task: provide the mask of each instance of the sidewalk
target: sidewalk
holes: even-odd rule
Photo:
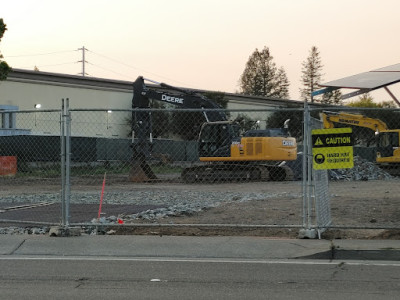
[[[259,237],[197,237],[175,236],[93,236],[59,237],[21,235],[2,235],[0,239],[0,256],[76,256],[99,257],[162,258],[209,259],[241,259],[246,260],[303,259],[378,260],[396,261],[400,262],[400,240],[334,240],[333,242],[325,240],[293,239],[275,239]]]

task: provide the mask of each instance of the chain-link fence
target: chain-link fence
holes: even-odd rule
[[[0,219],[4,226],[23,224],[30,225],[44,225],[59,224],[60,220],[61,204],[60,190],[61,184],[60,136],[60,121],[61,115],[59,110],[47,111],[20,111],[9,113],[0,113],[2,127],[0,133]],[[18,228],[18,232],[24,229]]]
[[[100,226],[129,229],[148,228],[148,232],[154,232],[154,227],[195,234],[195,228],[224,228],[230,234],[241,229],[255,230],[280,229],[286,234],[303,229],[321,232],[327,228],[387,229],[400,227],[397,154],[399,139],[397,120],[397,111],[360,109],[356,111],[329,108],[254,110],[220,110],[217,114],[227,116],[220,121],[207,122],[208,110],[160,109],[114,110],[85,110],[69,109],[67,105],[60,111],[17,111],[6,117],[1,113],[3,128],[0,138],[0,220],[4,226],[22,227],[44,225],[81,226],[89,231]],[[316,141],[312,130],[318,128],[338,129],[343,127],[351,128],[351,145],[340,143],[346,141],[334,131],[329,148],[337,148],[324,155],[325,162],[321,163],[321,153],[315,153]],[[351,168],[347,162],[342,166],[340,162],[347,152],[340,147],[351,147],[353,156]],[[367,123],[377,119],[387,123],[387,130],[381,126],[374,131]],[[367,115],[370,119],[357,119],[357,115]],[[3,123],[15,124],[6,128]]]
[[[400,227],[400,215],[398,190],[398,185],[400,165],[399,146],[399,130],[400,126],[398,115],[400,111],[396,109],[379,109],[330,107],[323,109],[310,109],[311,115],[321,120],[322,126],[330,134],[321,136],[324,144],[330,143],[328,152],[319,151],[318,141],[319,131],[313,137],[313,143],[314,165],[326,165],[328,169],[330,203],[331,209],[331,229],[338,228],[369,230],[382,228],[391,229]],[[317,153],[324,153],[325,161],[321,163],[318,159]],[[343,166],[343,168],[334,168],[334,165]],[[354,159],[348,160],[347,153]],[[351,145],[347,143],[347,139],[351,141]],[[321,143],[320,147],[326,147]]]

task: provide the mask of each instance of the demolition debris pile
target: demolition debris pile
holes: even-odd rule
[[[375,164],[362,158],[358,156],[354,156],[354,167],[349,169],[341,169],[329,170],[330,180],[345,180],[352,181],[383,180],[390,179],[393,177],[389,173],[381,169]]]

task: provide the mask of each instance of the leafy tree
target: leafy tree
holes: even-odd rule
[[[288,119],[290,119],[289,126],[288,130],[289,130],[290,135],[294,137],[298,140],[302,139],[303,131],[303,111],[290,111],[280,110],[275,112],[269,116],[266,122],[266,128],[283,128],[283,123]],[[288,108],[298,108],[298,106],[294,105],[289,105]]]
[[[246,67],[239,80],[241,93],[247,95],[282,98],[289,98],[289,82],[285,71],[282,67],[278,69],[273,61],[273,56],[270,55],[269,48],[265,47],[261,52],[257,48],[249,58],[246,64]]]
[[[342,98],[341,100],[342,94],[340,90],[333,90],[335,91],[328,92],[322,95],[321,103],[335,105],[343,105],[343,101]]]
[[[394,111],[389,108],[393,108],[396,106],[390,101],[385,101],[381,103],[375,103],[373,97],[369,93],[365,93],[358,98],[358,100],[348,103],[347,106],[361,108],[373,108],[369,110],[361,110],[361,114],[372,118],[376,118],[381,120],[387,124],[389,128],[394,129],[400,129],[400,120],[398,117],[398,112]]]
[[[11,69],[9,65],[8,65],[6,61],[2,60],[3,57],[0,51],[0,80],[5,80],[7,77]],[[5,25],[2,18],[0,18],[0,42],[4,34],[7,29],[6,24]]]
[[[317,99],[311,99],[311,93],[317,89],[322,80],[322,69],[323,67],[319,52],[317,47],[313,46],[310,51],[307,59],[302,64],[303,68],[302,69],[302,82],[304,86],[300,91],[301,93],[301,98],[305,101],[309,101],[313,102]]]
[[[239,113],[235,119],[234,118],[233,122],[238,124],[240,127],[239,133],[242,134],[249,130],[254,128],[256,122],[247,115],[242,113]]]
[[[381,103],[375,103],[373,97],[368,93],[366,93],[361,96],[356,101],[352,101],[347,104],[347,106],[354,107],[376,108],[395,108],[394,104],[390,101],[385,101]]]
[[[225,98],[225,93],[221,92],[205,92],[204,95],[207,98],[217,103],[221,108],[226,109],[228,104],[229,100]]]
[[[397,106],[391,101],[384,101],[379,104],[383,107],[381,108],[394,108]]]

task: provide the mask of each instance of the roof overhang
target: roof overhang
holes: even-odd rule
[[[342,99],[346,99],[352,97],[375,90],[382,88],[386,90],[395,102],[400,106],[400,102],[391,92],[387,86],[400,82],[400,64],[396,64],[390,66],[362,73],[336,80],[325,83],[320,85],[323,89],[312,92],[312,96],[315,96],[343,88],[356,89],[357,91],[342,95]]]

